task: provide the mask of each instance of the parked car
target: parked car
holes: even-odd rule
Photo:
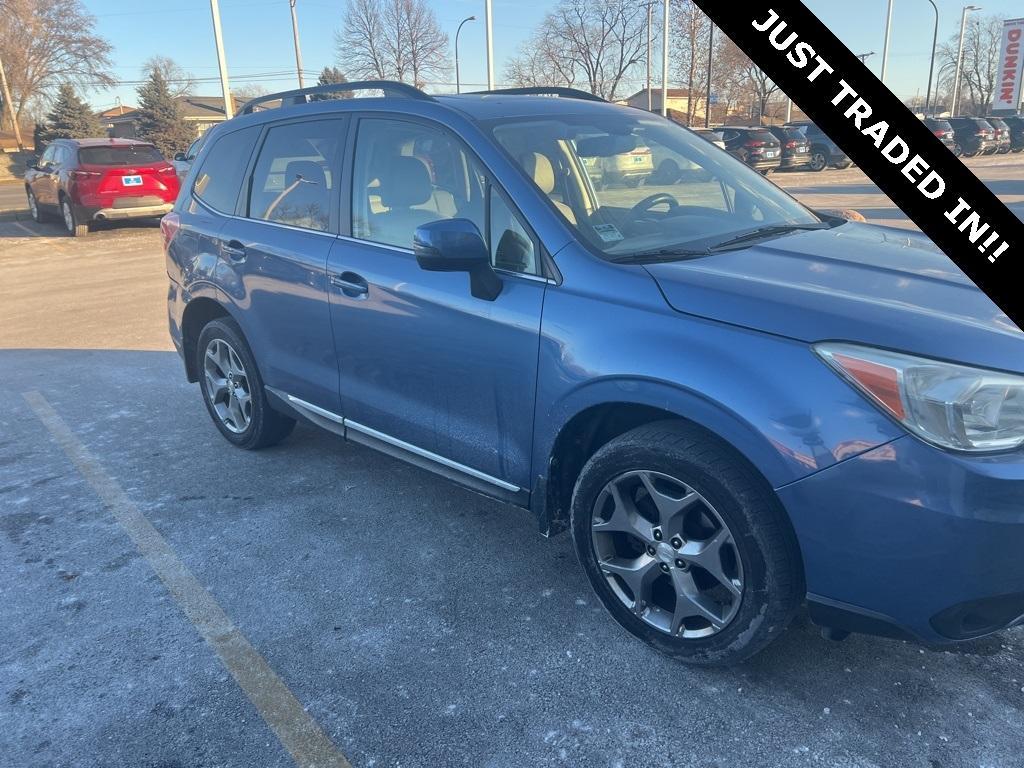
[[[702,138],[711,143],[720,149],[726,150],[725,143],[720,129],[714,129],[694,128],[692,131]]]
[[[179,189],[179,181],[174,169],[151,143],[127,139],[57,139],[48,145],[38,161],[25,172],[25,188],[31,214],[38,223],[58,216],[71,236],[87,235],[90,222],[136,218],[159,217],[171,210]]]
[[[970,157],[988,153],[991,148],[995,146],[995,133],[993,127],[986,120],[970,117],[953,117],[948,120],[954,130],[954,136],[955,142],[959,149],[958,155]]]
[[[852,162],[843,150],[814,123],[807,121],[797,121],[786,123],[785,127],[795,128],[801,131],[811,145],[811,157],[809,165],[810,170],[820,172],[831,166],[841,170],[851,167]]]
[[[243,113],[211,129],[172,213],[163,218],[170,334],[217,430],[235,447],[257,450],[283,441],[300,419],[410,462],[489,496],[532,511],[545,535],[568,529],[584,572],[603,605],[626,630],[668,655],[698,664],[725,664],[752,655],[781,633],[801,604],[836,639],[850,630],[945,643],[976,638],[1021,622],[1024,615],[1024,334],[923,236],[817,214],[733,158],[678,125],[571,90],[430,96],[402,83],[354,83],[336,89],[377,88],[385,96],[305,102],[307,91],[267,96],[287,106]],[[579,155],[614,157],[640,145],[698,168],[652,194],[647,186],[594,196]],[[452,523],[453,535],[488,537],[485,518]],[[442,557],[433,564],[449,580],[473,577]],[[489,546],[492,557],[515,557],[514,542]],[[387,500],[387,472],[372,477]],[[387,502],[381,512],[383,542],[388,543]]]
[[[183,179],[187,173],[195,159],[202,144],[203,137],[202,135],[191,143],[185,152],[178,152],[173,156],[172,163],[180,180]]]
[[[989,117],[985,119],[992,127],[994,131],[994,146],[989,150],[988,154],[1007,154],[1011,152],[1012,148],[1012,143],[1011,130],[1009,126],[1003,119],[996,117]]]
[[[602,186],[615,186],[624,185],[630,187],[635,187],[642,183],[654,170],[653,158],[650,148],[643,146],[638,146],[627,151],[603,158],[602,167]]]
[[[773,126],[768,129],[780,142],[782,151],[780,169],[798,169],[809,165],[811,161],[810,143],[803,132],[795,128],[780,126]]]
[[[1003,119],[1009,127],[1011,131],[1011,148],[1014,153],[1024,151],[1024,117],[1020,116],[1010,116]]]
[[[954,136],[954,130],[951,124],[946,120],[934,118],[926,118],[922,121],[926,127],[933,132],[934,135],[941,140],[943,144],[955,154],[959,156],[960,152]]]
[[[745,164],[766,176],[780,167],[782,156],[781,142],[765,127],[743,127],[727,126],[722,129],[722,135],[728,152]]]

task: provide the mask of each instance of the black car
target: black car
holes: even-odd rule
[[[808,121],[787,123],[785,127],[798,129],[806,138],[810,145],[811,156],[809,166],[812,171],[823,171],[830,166],[839,169],[845,169],[851,166],[852,162],[843,150],[816,125]]]
[[[971,117],[951,117],[948,121],[954,130],[954,139],[958,149],[957,154],[972,157],[986,153],[995,145],[995,130],[990,123],[983,119]]]
[[[779,168],[782,160],[782,144],[766,127],[741,127],[729,126],[722,129],[723,139],[728,152],[752,168],[766,175]]]
[[[936,137],[940,139],[945,146],[957,155],[959,155],[958,147],[954,137],[954,130],[951,124],[946,120],[934,118],[926,118],[922,121],[926,127],[933,132]]]
[[[1016,153],[1024,150],[1024,117],[1020,116],[1011,116],[1003,118],[1004,122],[1009,126],[1011,133],[1011,150]]]
[[[988,152],[990,154],[1007,154],[1011,152],[1012,147],[1011,130],[1007,123],[1000,118],[996,117],[989,117],[985,119],[992,125],[995,132],[995,138],[996,146]]]
[[[801,168],[810,164],[811,158],[810,143],[801,131],[794,128],[789,128],[782,126],[773,126],[768,129],[781,143],[782,152],[780,168],[785,169]]]

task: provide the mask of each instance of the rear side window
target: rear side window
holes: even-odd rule
[[[259,125],[222,135],[210,148],[196,177],[192,192],[207,205],[223,213],[234,214],[239,192],[248,162],[260,131]]]
[[[333,169],[339,167],[338,157],[343,145],[345,120],[332,119],[289,123],[275,126],[268,131],[253,172],[248,214],[250,218],[321,231],[329,230],[332,195],[339,184]]]
[[[91,165],[120,166],[150,164],[164,161],[163,157],[156,147],[149,145],[113,146],[100,146],[80,147],[78,151],[79,161],[83,164]]]

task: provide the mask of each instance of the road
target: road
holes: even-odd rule
[[[167,284],[157,230],[150,225],[110,225],[84,239],[63,238],[55,225],[0,220],[0,575],[0,763],[19,767],[270,768],[295,764],[279,736],[284,711],[317,729],[352,766],[603,766],[924,768],[1019,767],[1024,700],[1024,628],[941,651],[865,636],[829,643],[803,618],[772,648],[739,668],[695,670],[664,659],[616,628],[593,597],[565,536],[543,540],[528,515],[454,487],[439,478],[303,425],[280,447],[255,454],[231,449],[217,434],[167,340],[163,300]]]
[[[27,210],[27,205],[24,187],[21,182],[13,181],[4,181],[0,183],[0,212]]]

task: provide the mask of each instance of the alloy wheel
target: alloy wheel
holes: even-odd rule
[[[31,215],[33,219],[38,222],[40,217],[37,202],[34,194],[30,190],[27,195]]]
[[[73,212],[68,201],[65,199],[61,206],[63,218],[67,231],[71,233],[74,233],[76,225],[75,224]]]
[[[611,480],[597,497],[592,518],[591,539],[599,568],[613,593],[636,616],[655,629],[677,638],[694,639],[709,637],[725,629],[739,610],[744,588],[742,565],[733,535],[717,510],[698,492],[675,477],[652,471],[629,471]]]
[[[827,159],[823,152],[815,152],[812,156],[810,166],[813,171],[819,172],[824,170],[827,165]]]
[[[238,354],[224,339],[214,338],[209,342],[204,355],[204,370],[205,392],[219,420],[230,431],[237,434],[244,433],[252,421],[252,395],[247,374]]]

